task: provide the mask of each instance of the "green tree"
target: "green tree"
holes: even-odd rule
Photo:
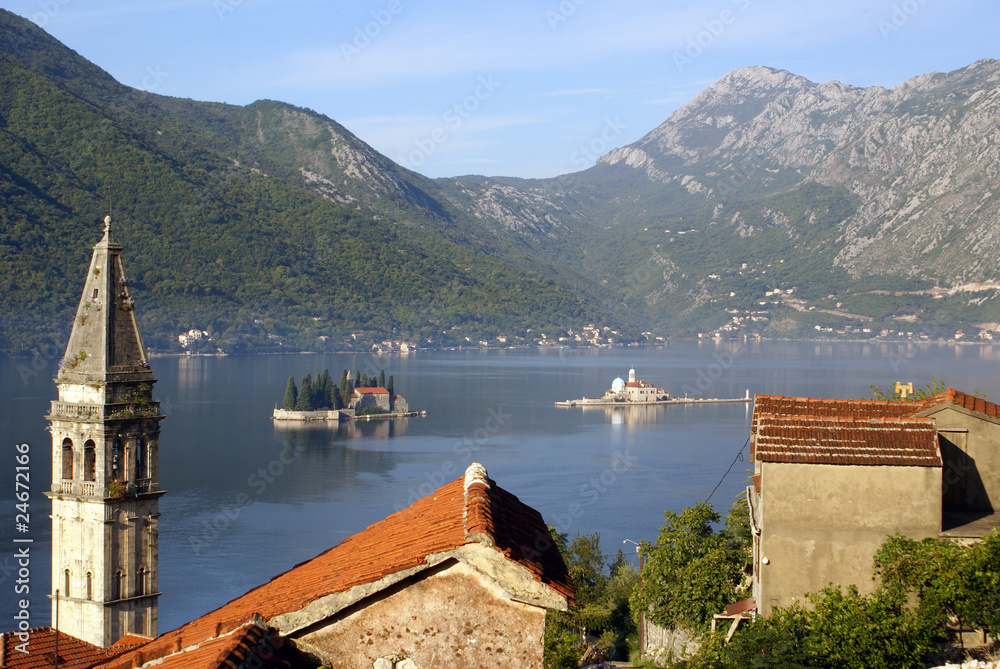
[[[324,369],[318,378],[317,389],[317,409],[328,409],[333,408],[333,400],[334,386],[328,369]]]
[[[610,565],[601,551],[599,534],[578,535],[570,542],[566,534],[557,532],[550,526],[555,545],[563,556],[574,587],[575,601],[567,612],[550,612],[546,617],[545,667],[576,667],[589,637],[597,637],[598,650],[626,657],[628,639],[635,636],[636,628],[629,607],[629,597],[638,582],[638,573],[619,550],[617,559]]]
[[[901,600],[915,595],[919,604],[917,611],[923,624],[941,629],[953,618],[961,625],[963,621],[984,626],[992,635],[1000,632],[1000,551],[1000,536],[995,529],[982,543],[969,547],[963,547],[948,541],[929,538],[919,542],[897,535],[886,540],[876,553],[874,560],[875,573],[881,579],[881,587],[892,596]]]
[[[655,543],[644,549],[646,560],[641,575],[642,584],[633,594],[631,600],[632,611],[648,610],[647,619],[663,627],[686,627],[696,630],[706,629],[713,615],[721,611],[729,604],[747,597],[749,593],[743,581],[750,567],[751,551],[740,522],[735,519],[717,532],[712,527],[721,521],[721,516],[710,504],[701,502],[678,513],[665,511],[665,522]],[[736,504],[729,514],[747,514],[744,504]]]
[[[379,371],[378,382],[378,387],[386,388],[385,383],[386,383],[384,369],[383,369]]]
[[[311,411],[315,409],[314,402],[314,397],[315,393],[314,386],[311,374],[307,373],[302,377],[300,385],[298,400],[295,408],[301,411]]]
[[[1000,534],[996,528],[984,538],[983,543],[970,547],[965,567],[968,571],[969,591],[965,615],[969,620],[986,628],[987,632],[995,637],[1000,637]]]
[[[808,614],[807,648],[813,657],[822,659],[828,666],[849,669],[892,669],[924,666],[922,659],[935,648],[935,628],[920,620],[919,615],[906,608],[905,601],[882,589],[866,597],[859,594],[856,586],[852,585],[843,594],[839,586],[829,586],[820,592],[809,595],[808,599],[815,609]]]
[[[345,368],[342,372],[339,386],[340,394],[340,402],[342,406],[346,406],[349,401],[352,390],[350,392],[348,389],[350,382],[348,370]]]
[[[675,666],[687,669],[718,669],[822,667],[832,669],[887,669],[924,667],[924,657],[934,650],[934,633],[904,603],[883,590],[867,596],[860,595],[855,586],[850,586],[845,594],[838,586],[829,586],[822,591],[807,595],[811,610],[796,604],[784,609],[774,609],[770,615],[742,625],[729,643],[725,643],[726,630],[703,636],[701,646],[696,654]]]
[[[394,380],[393,375],[389,375],[387,382],[387,386],[385,386],[391,396],[395,396],[394,384]]]
[[[283,400],[283,407],[286,409],[295,409],[298,395],[298,391],[293,376],[289,376]]]

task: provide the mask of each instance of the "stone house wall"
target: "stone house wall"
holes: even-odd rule
[[[459,562],[450,561],[358,603],[327,621],[312,627],[299,639],[327,654],[326,660],[331,669],[355,669],[373,667],[380,658],[391,658],[397,663],[406,657],[414,669],[457,669],[474,666],[484,669],[542,668],[545,609],[511,600],[469,566]]]

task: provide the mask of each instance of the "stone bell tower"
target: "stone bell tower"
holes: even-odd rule
[[[52,621],[60,631],[101,647],[109,646],[126,634],[157,636],[158,500],[164,493],[159,489],[157,459],[160,415],[159,404],[152,399],[153,375],[140,333],[121,257],[122,247],[111,239],[111,218],[106,218],[103,238],[94,249],[66,352],[56,377],[58,396],[48,416],[52,438],[52,485],[47,495],[52,501]]]

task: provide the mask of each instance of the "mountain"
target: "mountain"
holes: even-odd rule
[[[1000,194],[993,186],[1000,168],[1000,63],[986,59],[954,72],[922,75],[891,89],[814,82],[767,66],[740,69],[723,76],[640,140],[602,156],[592,168],[548,180],[467,176],[431,180],[396,164],[323,114],[267,99],[240,106],[171,98],[125,87],[24,19],[0,12],[0,351],[30,350],[39,339],[64,340],[82,272],[107,210],[113,215],[148,343],[159,349],[174,346],[177,332],[207,329],[229,350],[337,349],[352,333],[463,344],[502,335],[539,337],[592,323],[618,330],[620,339],[639,339],[641,330],[681,336],[711,331],[782,337],[870,336],[887,331],[952,337],[956,330],[999,329]]]
[[[492,228],[559,251],[566,245],[583,250],[578,256],[600,280],[615,284],[656,323],[670,323],[674,329],[719,327],[735,314],[746,328],[766,334],[805,334],[816,327],[889,326],[902,321],[936,333],[999,319],[996,268],[1000,259],[1000,194],[992,185],[1000,168],[1000,62],[985,59],[953,73],[918,76],[892,89],[851,87],[835,81],[818,85],[794,74],[764,67],[743,68],[725,75],[639,141],[606,154],[592,169],[552,180],[513,185],[505,180],[459,179],[480,212],[504,212],[489,219]],[[553,217],[549,226],[533,226],[542,210]],[[753,326],[750,312],[769,312]],[[542,199],[531,211],[521,203]]]
[[[524,256],[518,244],[468,223],[440,199],[436,183],[390,162],[337,123],[317,113],[278,102],[260,101],[244,107],[169,98],[125,87],[26,20],[0,10],[0,268],[0,350],[10,353],[33,350],[42,342],[64,343],[92,245],[101,237],[103,215],[111,211],[116,239],[125,244],[125,262],[148,344],[161,349],[176,346],[176,334],[195,328],[215,334],[214,344],[234,351],[285,348],[340,348],[350,333],[367,332],[365,348],[380,337],[432,340],[437,344],[581,326],[591,320],[587,291],[557,280],[566,271]]]

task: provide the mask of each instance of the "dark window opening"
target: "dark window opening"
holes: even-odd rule
[[[84,449],[84,480],[90,482],[96,481],[96,445],[92,440],[88,440],[85,444]]]
[[[69,438],[65,438],[62,444],[62,480],[73,480],[73,442]]]

